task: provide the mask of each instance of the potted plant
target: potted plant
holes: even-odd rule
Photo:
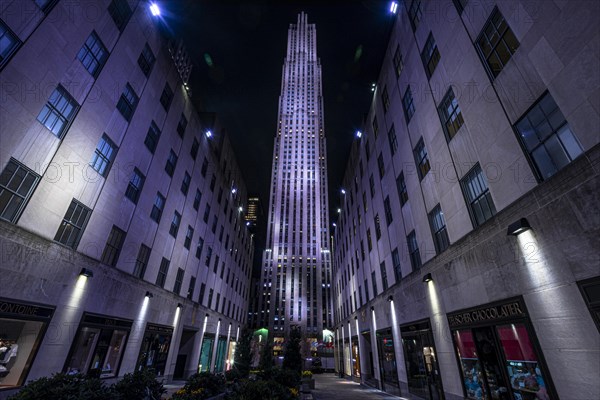
[[[312,372],[308,370],[304,370],[302,373],[301,377],[302,387],[302,391],[305,392],[310,391],[310,390],[315,388],[315,381],[314,381]]]

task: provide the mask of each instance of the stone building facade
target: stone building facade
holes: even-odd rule
[[[3,348],[0,364],[0,397],[4,397],[26,381],[57,372],[93,372],[108,380],[147,366],[168,380],[201,370],[222,371],[230,366],[238,334],[246,321],[254,242],[244,222],[247,191],[227,134],[215,115],[200,111],[192,105],[188,83],[189,71],[182,50],[165,36],[160,16],[153,16],[146,1],[116,0],[68,2],[64,1],[2,1],[0,16],[2,51],[0,62],[0,243],[1,248],[0,341]]]
[[[600,362],[599,308],[600,304],[598,162],[600,151],[600,84],[598,3],[586,1],[523,1],[411,0],[398,5],[386,53],[362,133],[351,149],[340,197],[340,212],[334,232],[334,289],[337,368],[358,381],[413,399],[591,399],[600,397],[598,377]]]

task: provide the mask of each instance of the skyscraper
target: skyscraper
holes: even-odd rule
[[[331,269],[328,222],[328,209],[326,157],[321,80],[321,65],[316,53],[316,26],[308,23],[306,14],[300,12],[296,23],[289,26],[287,53],[284,61],[282,83],[274,148],[268,214],[267,238],[261,270],[261,290],[259,325],[268,329],[275,342],[275,352],[279,342],[292,327],[299,327],[305,338],[321,338],[323,329],[332,325],[332,302],[330,289]]]

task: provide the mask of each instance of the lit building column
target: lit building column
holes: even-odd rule
[[[207,313],[204,318],[203,324],[201,330],[195,334],[194,342],[190,359],[186,368],[186,372],[185,377],[195,373],[199,372],[199,362],[201,354],[202,345],[207,325],[209,315]]]
[[[371,333],[371,344],[373,352],[373,363],[376,365],[373,365],[374,377],[379,383],[380,390],[383,388],[383,384],[380,371],[380,367],[377,336],[376,333],[377,329],[376,316],[374,307],[371,307],[371,316],[372,320]]]
[[[389,296],[388,301],[390,305],[390,311],[392,319],[392,332],[394,344],[394,348],[396,360],[396,366],[398,378],[399,382],[407,383],[406,363],[405,362],[404,355],[403,346],[396,315],[395,304],[393,296]],[[399,386],[402,388],[402,385]]]
[[[213,345],[212,355],[211,360],[211,364],[209,370],[210,372],[214,372],[216,363],[216,358],[218,347],[219,338],[220,330],[221,320],[219,317],[217,324],[215,334],[215,339]]]
[[[129,337],[125,349],[121,366],[121,371],[128,372],[135,371],[137,361],[145,332],[148,312],[153,295],[151,292],[146,292],[145,296],[142,299],[136,319],[134,323]]]
[[[164,375],[168,382],[172,381],[173,373],[175,369],[176,362],[180,344],[181,341],[182,329],[183,324],[180,323],[181,317],[183,310],[183,305],[179,302],[174,312],[173,323],[173,335],[172,337],[168,355],[167,357]]]

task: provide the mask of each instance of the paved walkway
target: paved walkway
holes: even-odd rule
[[[325,374],[316,374],[312,376],[315,378],[315,389],[311,391],[312,396],[314,400],[369,400],[373,399],[380,400],[391,400],[406,399],[388,394],[379,390],[362,385],[346,379],[340,379],[336,374],[327,373]]]

